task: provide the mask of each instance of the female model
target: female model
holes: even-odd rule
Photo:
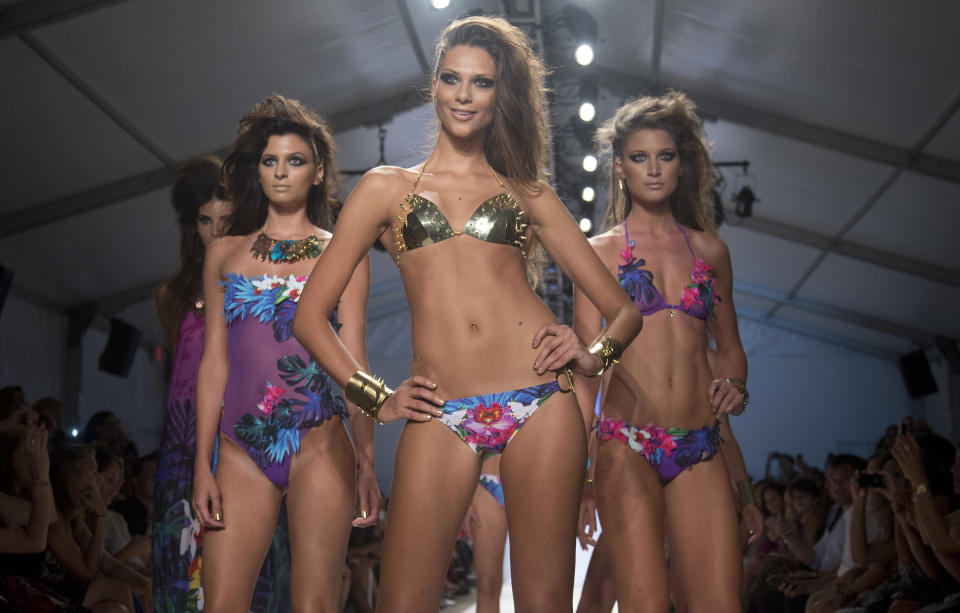
[[[169,393],[159,454],[154,500],[151,560],[155,610],[164,613],[176,613],[202,610],[204,600],[201,580],[203,531],[191,508],[195,439],[195,410],[196,376],[202,351],[204,324],[204,304],[202,290],[203,262],[206,246],[225,231],[233,207],[220,183],[221,161],[212,157],[204,157],[187,163],[178,172],[170,195],[180,233],[180,268],[176,274],[159,286],[156,293],[157,311],[173,356]],[[281,521],[274,534],[269,554],[261,570],[254,602],[256,611],[289,611],[289,544],[286,522]]]
[[[472,17],[452,22],[438,42],[432,90],[439,126],[436,145],[426,162],[411,170],[384,166],[368,172],[358,184],[339,218],[337,232],[317,265],[303,296],[306,303],[295,323],[296,334],[358,406],[382,422],[409,419],[398,444],[381,580],[380,611],[399,612],[437,609],[443,578],[463,517],[476,489],[483,459],[502,452],[500,470],[510,531],[514,595],[519,611],[571,611],[574,549],[572,540],[586,459],[582,420],[570,389],[571,370],[592,375],[611,362],[639,330],[642,318],[596,259],[574,221],[549,187],[538,180],[544,162],[546,117],[543,105],[542,66],[522,32],[501,18]],[[396,259],[411,310],[413,338],[412,376],[394,392],[364,370],[323,321],[333,311],[355,268],[378,237]],[[529,285],[526,266],[534,241],[541,243],[565,272],[578,281],[609,322],[591,354],[567,327],[560,326]]]
[[[624,611],[667,611],[670,593],[663,547],[664,529],[669,543],[671,569],[676,569],[689,611],[740,611],[740,554],[736,510],[725,464],[715,457],[719,444],[721,416],[744,410],[746,365],[733,309],[731,267],[727,248],[715,234],[707,198],[712,182],[712,167],[693,103],[684,94],[672,93],[659,98],[643,98],[621,107],[597,134],[601,146],[612,153],[610,199],[605,217],[609,231],[590,240],[594,249],[647,320],[642,338],[624,353],[620,366],[612,372],[598,424],[598,444],[595,473],[596,502],[613,561],[618,602]],[[579,289],[575,295],[575,330],[584,339],[599,332],[603,316]],[[712,377],[706,354],[708,325],[717,347],[718,378]],[[583,385],[584,415],[591,416],[596,388],[592,381]],[[584,497],[588,503],[593,495],[587,486]]]
[[[203,582],[205,612],[249,610],[257,577],[274,532],[284,493],[291,540],[291,594],[293,611],[333,610],[338,602],[350,523],[355,506],[357,457],[343,422],[347,410],[336,386],[291,335],[291,325],[301,291],[315,259],[330,241],[331,234],[318,226],[329,225],[331,213],[330,189],[336,178],[333,141],[323,119],[292,100],[273,95],[242,118],[233,150],[224,163],[224,175],[234,208],[227,234],[208,245],[203,280],[206,314],[205,336],[197,383],[197,450],[194,469],[194,511],[208,529],[204,539]],[[344,343],[356,355],[364,355],[365,303],[369,281],[369,261],[358,259],[336,314],[331,316]],[[362,523],[373,522],[380,504],[374,471],[372,424],[364,418],[351,423],[359,454]],[[210,464],[217,440],[219,444],[215,479]]]

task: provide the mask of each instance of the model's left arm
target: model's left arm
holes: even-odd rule
[[[353,525],[363,528],[377,522],[381,501],[375,468],[374,421],[361,413],[352,403],[348,403],[349,420],[354,439],[358,463],[357,488],[360,516],[354,520]],[[370,264],[369,255],[361,260],[343,292],[337,312],[340,325],[339,336],[344,345],[365,370],[369,370],[366,355],[365,339],[366,335],[366,309],[370,283]]]
[[[723,240],[713,234],[703,233],[700,241],[705,247],[702,251],[706,257],[707,262],[713,266],[715,278],[715,293],[722,299],[715,307],[716,317],[708,321],[708,325],[717,347],[716,368],[708,393],[708,399],[715,414],[720,415],[728,414],[739,415],[745,408],[747,396],[746,392],[747,362],[739,334],[733,298],[733,277],[729,251]]]
[[[536,193],[525,198],[533,232],[557,265],[596,307],[607,324],[591,342],[590,347],[597,347],[607,336],[619,343],[621,352],[635,337],[642,327],[642,317],[591,247],[580,228],[549,186],[541,182]],[[534,366],[539,373],[571,366],[580,374],[591,376],[597,374],[606,364],[598,355],[599,351],[588,352],[571,329],[565,326],[545,325],[534,336],[534,347],[542,347]]]

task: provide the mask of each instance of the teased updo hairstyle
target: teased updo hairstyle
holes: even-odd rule
[[[472,16],[452,21],[442,32],[435,48],[433,80],[439,79],[440,64],[447,51],[459,45],[484,49],[493,59],[496,67],[493,123],[488,131],[484,147],[486,158],[495,171],[519,182],[528,189],[536,189],[533,184],[543,176],[549,139],[548,118],[544,102],[546,70],[542,61],[537,57],[527,36],[518,28],[502,17],[486,16]]]
[[[227,235],[247,235],[258,231],[266,222],[269,203],[260,183],[258,169],[261,157],[270,136],[294,134],[302,138],[313,150],[314,163],[323,167],[323,179],[319,185],[312,186],[308,194],[307,215],[311,223],[322,228],[332,229],[334,202],[331,196],[338,182],[334,141],[325,119],[296,100],[275,94],[260,102],[240,119],[236,138],[231,152],[224,161],[222,175],[234,207]]]
[[[679,222],[694,229],[714,232],[716,227],[712,213],[710,196],[715,180],[706,137],[696,112],[696,105],[684,93],[672,91],[662,96],[639,98],[620,107],[612,118],[603,123],[595,135],[595,141],[601,153],[610,154],[610,180],[607,206],[603,221],[604,230],[621,223],[629,213],[632,204],[625,181],[622,190],[613,164],[615,160],[622,159],[626,142],[634,132],[644,129],[659,129],[668,132],[675,141],[683,171],[670,201],[671,212]]]
[[[171,203],[175,211],[180,235],[180,267],[176,274],[165,281],[157,288],[156,297],[158,315],[168,346],[172,350],[176,343],[178,331],[184,317],[202,295],[202,273],[205,248],[197,229],[199,208],[212,200],[227,200],[226,191],[220,181],[221,163],[219,159],[208,155],[188,162],[178,169],[170,195]]]

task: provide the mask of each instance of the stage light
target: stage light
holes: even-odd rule
[[[591,219],[587,217],[582,217],[579,223],[579,226],[582,232],[587,233],[591,231],[593,225]]]
[[[77,428],[73,428],[71,431],[71,436],[75,438],[78,436],[79,432]]]
[[[735,203],[735,212],[738,217],[745,218],[752,216],[753,207],[754,203],[759,200],[756,196],[752,188],[748,185],[744,185],[732,198]]]
[[[596,114],[596,110],[594,105],[590,102],[585,102],[580,105],[579,111],[579,118],[585,122],[589,122],[593,120]]]
[[[582,190],[581,195],[581,199],[585,202],[593,202],[595,198],[596,194],[594,188],[590,186],[585,186]]]
[[[590,153],[583,157],[582,168],[588,172],[595,172],[598,166],[598,161],[596,157]]]
[[[439,10],[447,8],[450,4],[449,0],[432,0],[432,4],[434,8]]]
[[[593,62],[594,56],[594,52],[591,44],[583,43],[576,48],[575,53],[575,58],[578,64],[585,66],[589,65]]]

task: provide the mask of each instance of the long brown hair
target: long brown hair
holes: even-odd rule
[[[609,155],[610,177],[608,202],[603,221],[603,228],[608,229],[622,222],[629,213],[632,204],[626,184],[621,188],[614,167],[615,160],[622,159],[625,142],[634,132],[644,129],[659,129],[668,132],[675,141],[683,170],[676,189],[670,200],[671,211],[679,222],[694,229],[714,232],[716,228],[710,205],[710,195],[715,181],[707,140],[692,100],[682,92],[672,91],[660,97],[643,97],[623,105],[596,131],[595,140],[600,151]]]
[[[533,195],[540,192],[539,180],[545,177],[545,169],[550,138],[548,114],[545,107],[546,69],[543,62],[536,54],[527,36],[518,28],[502,17],[490,16],[470,16],[453,21],[442,32],[435,48],[433,79],[439,78],[440,63],[448,50],[460,45],[484,49],[493,59],[496,67],[494,103],[494,120],[487,133],[484,144],[484,150],[487,161],[496,172],[517,182],[519,188]],[[528,246],[527,259],[527,271],[532,285],[537,286],[542,260],[542,249],[533,239]]]
[[[339,179],[335,155],[335,144],[325,119],[296,100],[275,94],[263,100],[240,119],[237,135],[231,152],[224,161],[222,175],[235,208],[226,235],[248,235],[262,228],[267,218],[269,203],[260,183],[258,169],[260,158],[270,136],[292,134],[300,136],[314,150],[314,163],[323,168],[323,179],[319,185],[312,186],[307,197],[307,216],[311,223],[325,229],[332,229],[335,201],[332,197]]]
[[[484,147],[487,160],[497,173],[518,181],[526,187],[543,177],[549,139],[549,124],[544,102],[546,70],[542,61],[535,54],[528,38],[521,30],[502,17],[488,16],[472,16],[453,21],[442,32],[435,49],[433,78],[438,79],[440,63],[447,51],[459,45],[480,48],[488,52],[496,65],[494,108],[494,120],[487,134]]]
[[[226,200],[226,192],[219,180],[221,162],[216,157],[208,156],[189,161],[178,170],[171,192],[171,203],[176,213],[180,237],[180,267],[176,274],[163,282],[156,290],[156,301],[159,320],[163,329],[168,348],[173,351],[180,326],[189,309],[193,308],[202,293],[202,273],[205,248],[197,229],[197,221],[200,207],[213,199]]]

